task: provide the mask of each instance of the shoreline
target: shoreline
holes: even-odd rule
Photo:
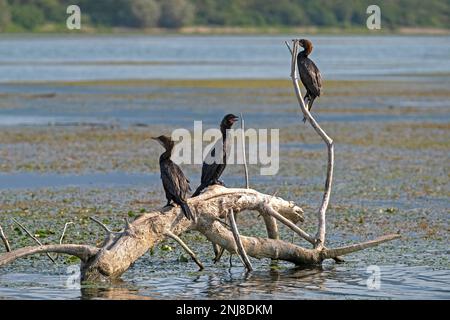
[[[438,28],[425,28],[427,27],[415,28],[404,27],[398,28],[383,28],[380,30],[370,30],[366,28],[356,27],[343,28],[313,27],[223,27],[195,26],[185,27],[178,29],[151,28],[145,29],[121,28],[109,28],[86,26],[82,26],[82,30],[68,30],[61,26],[52,25],[48,25],[33,31],[22,31],[24,30],[2,32],[0,36],[32,36],[69,34],[72,35],[145,35],[154,36],[161,35],[190,36],[194,35],[201,36],[231,36],[229,35],[242,36],[287,35],[292,34],[328,35],[341,36],[356,36],[361,35],[380,36],[393,35],[404,36],[446,36],[450,35],[450,29]]]

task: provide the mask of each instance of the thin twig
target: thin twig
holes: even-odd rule
[[[279,191],[279,189],[278,187],[272,195],[272,197],[276,197]]]
[[[64,238],[68,225],[73,224],[73,222],[69,222],[65,223],[65,224],[62,234],[60,238],[59,244],[62,244],[62,242]]]
[[[59,241],[59,243],[61,246],[63,241],[68,225],[73,224],[73,222],[68,222],[66,223],[65,224],[65,225]],[[57,261],[59,258],[59,254],[56,254],[55,260]]]
[[[7,252],[11,252],[11,248],[7,238],[3,231],[2,227],[1,226],[0,224],[0,236],[5,246],[5,248]]]
[[[266,205],[264,208],[266,213],[278,220],[287,226],[303,238],[312,244],[316,243],[315,242],[315,239],[310,235],[306,232],[300,228],[298,226],[288,219],[284,217],[273,209],[270,205]]]
[[[212,245],[216,246],[214,250],[215,252],[215,256],[213,260],[214,265],[215,264],[218,263],[223,255],[223,254],[225,250],[224,248],[219,246],[219,245],[214,244]]]
[[[128,230],[132,228],[128,218],[129,217],[125,217],[124,219],[125,223],[125,230]]]
[[[12,220],[22,228],[35,242],[39,244],[39,246],[43,246],[43,245],[40,241],[40,240],[35,237],[28,229],[15,219],[13,218]],[[55,259],[54,259],[47,251],[46,254],[50,260],[54,263],[56,263]]]
[[[241,129],[242,149],[243,161],[245,176],[245,185],[248,190],[249,188],[249,180],[247,164],[246,160],[246,156],[245,137],[245,121],[242,113],[240,113],[241,119]]]
[[[249,259],[246,253],[240,237],[238,229],[235,220],[233,209],[230,209],[228,216],[232,231],[235,242],[236,243],[237,251],[243,262],[245,266],[248,271],[253,271],[253,268]]]
[[[292,51],[292,50],[289,45],[287,41],[285,41],[285,43],[291,54],[291,56],[293,52]]]
[[[102,227],[107,233],[111,234],[116,233],[110,229],[110,228],[100,221],[94,217],[89,217],[89,219],[90,219]]]
[[[203,264],[200,262],[195,254],[183,241],[183,240],[173,233],[167,230],[166,235],[174,240],[190,255],[194,262],[198,265],[200,270],[203,270],[204,268]]]

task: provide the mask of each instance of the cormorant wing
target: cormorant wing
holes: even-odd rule
[[[171,195],[184,199],[187,192],[190,188],[188,180],[182,171],[180,167],[171,161],[168,162],[163,165],[165,166],[164,170],[161,170],[161,178],[166,189]]]
[[[308,58],[306,58],[298,65],[300,77],[303,84],[308,92],[309,92],[316,97],[320,96],[322,85],[322,79],[321,74],[319,70],[313,61]]]
[[[202,167],[201,183],[206,183],[217,178],[216,176],[222,163],[218,163],[212,160],[214,160],[216,156],[216,149],[223,149],[223,142],[220,138],[217,141],[211,149],[207,157],[204,161]],[[217,160],[223,161],[222,157]]]

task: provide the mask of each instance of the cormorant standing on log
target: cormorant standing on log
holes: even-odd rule
[[[220,163],[212,162],[214,163],[208,163],[205,158],[202,168],[201,183],[192,196],[193,197],[199,195],[202,190],[211,185],[218,184],[223,184],[219,179],[225,168],[226,167],[227,149],[226,143],[227,139],[227,135],[226,131],[231,128],[234,123],[238,120],[238,117],[232,114],[227,114],[223,119],[220,124],[220,128],[222,135],[222,143],[218,143],[213,147],[209,153],[208,158],[213,159],[215,158],[216,148],[222,146],[222,162]]]
[[[322,84],[322,79],[321,74],[318,68],[312,60],[308,58],[312,51],[313,47],[312,42],[306,39],[301,39],[298,44],[305,49],[298,53],[297,59],[298,69],[301,81],[306,89],[306,94],[304,98],[305,103],[308,110],[311,110],[313,103],[316,98],[320,96],[321,92]],[[302,122],[306,122],[306,118],[304,117]],[[305,102],[307,98],[308,102]]]
[[[170,206],[172,201],[180,206],[187,219],[191,220],[195,219],[186,201],[186,194],[190,189],[189,181],[184,174],[179,166],[170,159],[174,144],[170,137],[162,136],[152,138],[161,144],[165,148],[165,152],[159,158],[161,177],[167,200],[166,206]]]

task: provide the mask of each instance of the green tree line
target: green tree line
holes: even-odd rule
[[[82,13],[82,23],[95,27],[107,27],[147,28],[158,27],[175,29],[185,26],[228,26],[251,27],[306,27],[310,26],[343,28],[352,27],[364,27],[367,18],[366,9],[370,4],[378,4],[381,8],[383,26],[391,28],[406,27],[423,27],[450,28],[450,0],[388,0],[382,1],[362,0],[217,0],[0,0],[0,31],[30,31],[50,25],[64,25],[67,17],[66,11],[67,5],[76,4],[80,6]]]

